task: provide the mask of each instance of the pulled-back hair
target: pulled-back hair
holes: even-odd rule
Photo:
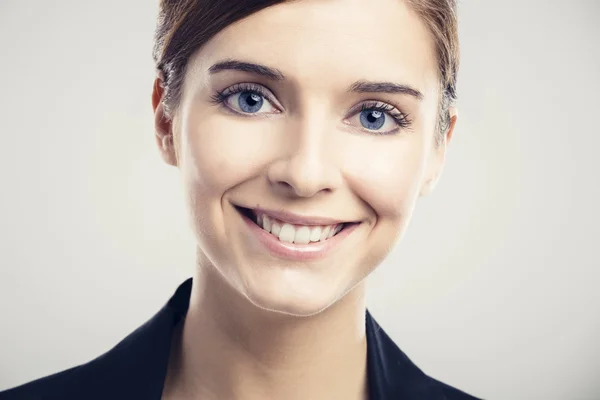
[[[153,53],[156,67],[163,75],[164,92],[163,103],[166,114],[172,116],[176,109],[181,98],[183,82],[188,61],[193,54],[220,31],[237,21],[270,6],[285,2],[281,0],[161,0]],[[440,83],[440,104],[436,138],[439,142],[449,125],[450,119],[448,110],[456,99],[456,82],[459,65],[459,47],[456,6],[456,0],[397,0],[403,1],[420,16],[432,34],[436,48]]]

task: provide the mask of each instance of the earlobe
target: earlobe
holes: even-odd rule
[[[448,129],[446,133],[445,138],[446,146],[451,141],[454,131],[458,116],[458,110],[454,107],[450,107],[449,109],[450,121]]]
[[[163,159],[167,164],[175,166],[178,165],[173,136],[173,126],[172,119],[166,114],[162,100],[163,99],[164,89],[162,78],[160,76],[155,79],[152,96],[152,102],[155,118],[155,139],[161,155]]]

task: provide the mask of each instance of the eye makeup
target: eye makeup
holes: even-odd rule
[[[270,103],[281,113],[284,109],[276,99],[272,92],[262,85],[254,83],[239,83],[217,92],[211,96],[211,102],[214,104],[221,105],[230,109],[230,111],[241,114],[252,115],[252,113],[245,113],[235,110],[231,110],[231,106],[229,106],[227,102],[229,98],[237,94],[246,93],[256,94],[262,97]]]
[[[258,117],[282,113],[284,109],[271,91],[261,84],[253,83],[238,83],[218,91],[210,97],[211,103],[218,105],[235,114],[247,117]],[[368,100],[353,106],[346,115],[344,123],[348,125],[355,125],[348,120],[358,115],[360,127],[355,127],[362,132],[379,135],[390,135],[395,134],[402,130],[410,129],[412,122],[408,114],[401,111],[396,107],[386,102],[375,100]],[[274,109],[268,112],[260,112],[266,102]],[[394,127],[385,131],[379,129],[389,123],[393,123]],[[238,97],[237,104],[231,104],[231,99]],[[250,102],[252,104],[246,104],[242,101]]]

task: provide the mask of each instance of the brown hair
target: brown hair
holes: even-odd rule
[[[285,1],[286,0],[161,0],[156,32],[153,55],[157,69],[163,74],[164,95],[163,104],[167,115],[172,116],[180,100],[183,82],[188,61],[191,56],[217,33],[233,23],[265,8]],[[436,47],[441,89],[441,95],[436,139],[439,143],[448,127],[450,120],[448,109],[456,99],[456,82],[459,63],[459,46],[457,26],[456,0],[404,0],[424,21],[432,33]]]

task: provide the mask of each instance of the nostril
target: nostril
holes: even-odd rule
[[[281,181],[277,183],[279,187],[280,187],[285,190],[293,190],[293,186],[289,183],[284,181]]]

